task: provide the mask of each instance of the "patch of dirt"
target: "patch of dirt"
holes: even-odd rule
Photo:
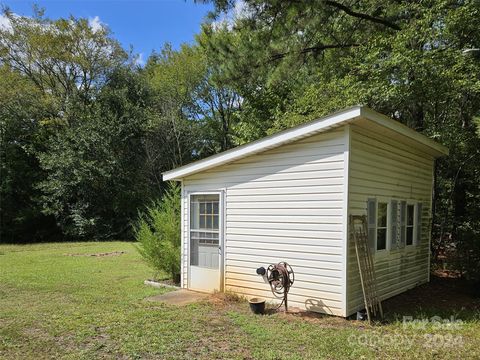
[[[432,275],[430,283],[422,285],[382,302],[385,315],[389,318],[397,314],[404,315],[411,315],[420,311],[441,312],[453,314],[460,314],[468,317],[476,314],[480,315],[480,299],[474,296],[474,286],[465,280],[458,278],[457,274]],[[366,321],[348,320],[342,318],[303,310],[296,308],[290,308],[288,314],[283,311],[283,307],[278,310],[268,304],[264,316],[275,316],[287,320],[300,320],[314,323],[326,328],[355,328],[362,329],[371,327]],[[218,311],[235,310],[243,313],[250,312],[249,305],[245,298],[235,294],[215,293],[205,300],[214,305]]]
[[[431,278],[430,283],[424,284],[406,292],[398,295],[383,302],[384,306],[384,312],[394,312],[398,314],[410,314],[412,310],[427,309],[454,313],[463,310],[476,311],[480,311],[480,298],[475,298],[474,293],[475,289],[473,285],[466,280],[457,278],[455,274],[451,274],[443,272],[439,276],[435,273]]]
[[[224,293],[218,292],[211,295],[207,298],[207,301],[212,304],[219,307],[231,307],[236,304],[246,302],[246,298],[234,293],[228,292]]]
[[[323,314],[290,307],[287,313],[284,312],[284,307],[276,308],[279,306],[267,304],[264,315],[254,315],[257,316],[276,316],[281,319],[292,321],[301,320],[316,324],[321,327],[326,328],[363,328],[369,325],[366,322],[358,321],[350,321],[340,317]],[[212,304],[220,311],[225,311],[232,310],[243,313],[249,313],[251,312],[248,301],[242,296],[232,293],[214,293],[205,300]]]
[[[283,318],[287,320],[293,320],[297,319],[316,324],[324,328],[355,328],[368,326],[366,322],[356,321],[352,321],[344,319],[345,318],[335,316],[297,309],[289,309],[288,314],[283,311],[278,311],[279,317]]]
[[[116,256],[117,256],[127,253],[124,251],[115,251],[111,252],[102,253],[86,254],[80,254],[76,253],[68,254],[63,254],[66,256],[78,256],[97,257]]]

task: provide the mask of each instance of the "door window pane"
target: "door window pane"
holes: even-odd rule
[[[190,264],[196,266],[208,268],[218,268],[219,264],[219,195],[192,195],[190,206]]]

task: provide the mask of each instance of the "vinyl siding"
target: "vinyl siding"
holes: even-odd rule
[[[352,124],[350,137],[349,182],[349,214],[355,214],[362,215],[366,214],[367,199],[373,197],[395,198],[401,200],[412,200],[422,203],[422,232],[420,241],[417,246],[393,250],[385,254],[375,254],[375,265],[377,277],[377,285],[381,299],[388,298],[428,281],[429,277],[429,252],[432,178],[434,161],[432,156],[413,147],[406,145],[401,136],[379,130],[368,129]],[[353,241],[349,241],[347,266],[348,270],[347,283],[347,293],[348,315],[364,307],[355,249]]]
[[[295,283],[289,294],[289,306],[337,315],[344,315],[345,309],[345,263],[343,214],[344,208],[344,162],[346,147],[344,128],[339,128],[251,156],[183,179],[183,240],[188,238],[188,192],[223,190],[226,198],[225,261],[224,286],[226,291],[233,291],[247,297],[262,296],[271,301],[279,301],[272,297],[268,283],[256,273],[256,268],[283,261],[290,263],[295,272]],[[188,288],[188,245],[186,239],[183,243],[182,285]]]

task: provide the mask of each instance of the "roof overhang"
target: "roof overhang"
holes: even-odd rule
[[[341,126],[359,119],[367,119],[375,123],[407,137],[421,144],[429,149],[434,157],[440,157],[449,153],[447,148],[422,134],[396,121],[365,106],[354,106],[304,124],[297,126],[237,147],[189,164],[163,173],[163,180],[180,180],[187,176],[247,157],[294,141],[321,133],[333,128]]]

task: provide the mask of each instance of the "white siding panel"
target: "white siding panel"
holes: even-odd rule
[[[244,202],[251,203],[260,202],[264,203],[267,202],[271,203],[287,201],[323,202],[335,202],[342,203],[337,199],[342,196],[342,191],[332,191],[329,187],[325,193],[318,193],[314,192],[310,193],[307,189],[304,193],[296,194],[298,193],[290,193],[284,194],[280,193],[276,194],[251,194],[249,189],[245,191],[241,194],[235,194],[229,195],[230,202]]]
[[[322,201],[320,205],[319,201],[315,202],[309,201],[278,201],[274,202],[255,202],[243,203],[239,202],[231,203],[227,203],[227,211],[230,209],[274,209],[285,209],[290,210],[293,214],[297,214],[297,210],[312,209],[318,209],[320,215],[320,211],[324,211],[325,209],[342,210],[341,205],[341,201]]]
[[[276,196],[279,195],[283,195],[292,196],[306,194],[317,194],[338,193],[343,191],[341,179],[332,178],[330,179],[323,179],[323,181],[319,180],[319,184],[306,186],[274,186],[254,188],[233,188],[229,190],[230,196],[261,195],[263,196],[272,195]],[[333,185],[331,184],[338,181],[337,185]],[[329,181],[329,183],[322,184],[322,182],[326,182]],[[272,197],[272,201],[274,201],[276,197]],[[327,195],[325,198],[330,199]],[[336,200],[336,197],[332,198]]]
[[[256,246],[257,243],[262,243],[266,246],[274,247],[278,244],[292,244],[297,245],[333,247],[338,247],[338,239],[305,238],[298,238],[292,243],[292,238],[286,237],[277,237],[269,235],[264,236],[260,235],[250,236],[252,235],[236,234],[232,234],[228,237],[230,241],[235,241],[249,243],[254,243],[248,246]]]
[[[246,164],[250,165],[253,168],[258,168],[263,164],[270,167],[275,166],[281,166],[286,165],[297,166],[305,164],[328,162],[333,157],[337,156],[343,149],[343,144],[337,141],[335,144],[329,144],[321,145],[315,142],[310,144],[288,145],[282,147],[276,150],[271,150],[266,154],[259,154],[252,157],[241,160],[237,163],[225,165],[229,171],[236,167],[240,167]],[[316,156],[321,154],[323,158],[312,158],[312,156]]]
[[[315,274],[320,277],[325,278],[332,278],[332,284],[340,284],[342,275],[341,269],[331,269],[331,265],[329,269],[321,268],[317,268],[315,262],[301,261],[297,261],[296,264],[298,267],[295,272],[297,274]],[[231,259],[228,264],[226,268],[233,267],[240,268],[242,269],[242,273],[255,274],[255,271],[258,267],[258,263],[257,259],[250,259],[245,259],[239,260]],[[259,276],[258,279],[262,279]]]
[[[306,246],[297,246],[297,251],[289,250],[288,246],[284,245],[285,249],[277,250],[276,249],[262,248],[257,246],[253,248],[257,257],[271,258],[269,257],[280,258],[284,257],[286,252],[288,252],[288,256],[293,262],[306,260],[323,262],[324,263],[338,263],[341,256],[341,248],[325,248],[313,250],[316,252],[308,252]],[[230,257],[247,256],[251,255],[252,251],[252,248],[238,247],[229,244],[228,251]],[[312,251],[311,247],[309,250]]]
[[[252,227],[248,228],[236,228],[228,226],[226,232],[227,236],[232,234],[243,235],[249,235],[253,236],[257,235],[264,236],[272,236],[284,238],[290,238],[293,242],[296,239],[337,239],[341,237],[341,232],[327,232],[325,231],[320,233],[317,231],[305,231],[301,226],[297,226],[293,225],[291,229],[280,229],[282,230],[274,229],[270,230],[258,226],[254,228],[252,224]]]
[[[338,289],[339,285],[337,283],[338,276],[331,277],[323,276],[319,276],[313,273],[305,273],[295,272],[296,280],[306,283],[320,284],[329,285],[326,287],[321,287],[326,291],[334,292]],[[250,273],[245,273],[245,269],[241,267],[231,266],[227,266],[226,272],[230,274],[229,276],[235,279],[242,280],[257,281],[258,277],[254,271]],[[250,269],[255,271],[255,268]]]
[[[183,179],[185,192],[224,190],[226,199],[225,260],[225,290],[233,291],[246,296],[261,296],[273,301],[269,285],[255,271],[258,267],[285,261],[290,263],[296,274],[296,281],[289,295],[289,305],[336,315],[343,315],[345,310],[342,277],[342,270],[344,265],[342,216],[344,195],[344,132],[342,128],[314,136],[199,173]],[[188,222],[185,221],[184,231],[188,231]],[[184,260],[188,257],[184,245]]]
[[[280,219],[285,216],[289,218],[303,217],[302,220],[309,221],[315,221],[315,216],[320,216],[327,221],[332,222],[339,221],[338,216],[342,214],[338,209],[324,208],[320,209],[314,208],[284,208],[286,209],[278,208],[231,208],[227,208],[227,214],[231,216],[236,215],[238,216],[245,215],[256,218],[264,216],[276,216]],[[309,218],[313,215],[313,219]]]
[[[250,222],[240,221],[234,221],[233,219],[229,223],[230,226],[229,229],[247,228],[254,229],[258,228],[263,229],[281,230],[285,230],[290,231],[293,227],[297,227],[302,229],[302,231],[313,231],[316,233],[312,235],[318,236],[317,235],[319,231],[324,232],[339,232],[342,230],[342,226],[340,224],[318,223],[306,223],[302,221],[292,221],[292,219],[283,222],[279,221],[268,222],[254,221]],[[284,234],[288,236],[290,234],[286,233]],[[297,232],[300,230],[292,230]]]
[[[296,214],[286,215],[262,215],[258,214],[252,215],[251,213],[241,214],[237,214],[232,209],[229,213],[232,221],[241,222],[245,222],[249,224],[257,222],[264,223],[288,223],[311,224],[340,224],[343,222],[335,215],[330,216],[326,215],[321,216],[312,212],[311,216],[300,215]]]
[[[399,138],[395,139],[376,132],[351,125],[351,138],[349,180],[349,214],[366,215],[367,198],[378,197],[405,199],[410,199],[423,203],[422,224],[422,236],[418,246],[390,251],[387,256],[375,254],[375,263],[378,288],[381,298],[385,299],[400,293],[417,285],[428,281],[429,267],[429,230],[432,182],[433,158],[429,155],[406,145]],[[348,315],[364,307],[358,268],[353,241],[349,241],[347,267],[347,287]]]

